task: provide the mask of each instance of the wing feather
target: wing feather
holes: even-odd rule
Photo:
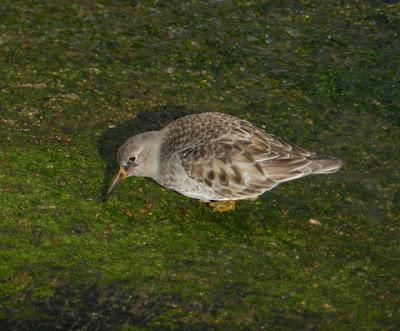
[[[312,154],[306,150],[272,135],[268,134],[246,121],[239,120],[234,123],[229,132],[225,132],[220,137],[216,137],[211,141],[199,143],[177,151],[177,155],[187,175],[197,182],[211,187],[220,197],[240,198],[253,197],[257,196],[281,183],[307,175],[311,173]]]

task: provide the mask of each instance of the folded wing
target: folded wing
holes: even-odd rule
[[[196,181],[212,188],[220,198],[233,199],[253,198],[281,183],[305,176],[314,173],[324,173],[322,168],[329,165],[322,163],[335,160],[317,160],[314,154],[293,144],[284,141],[259,129],[247,121],[239,120],[231,126],[230,131],[211,141],[191,146],[176,152],[187,175]],[[331,170],[335,168],[334,164],[329,163]]]

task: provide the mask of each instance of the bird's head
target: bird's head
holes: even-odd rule
[[[158,159],[161,141],[159,131],[150,131],[133,136],[126,140],[123,145],[118,149],[117,160],[119,167],[119,171],[107,192],[107,197],[111,194],[114,189],[126,178],[131,176],[148,177],[154,178],[156,176],[158,169]]]

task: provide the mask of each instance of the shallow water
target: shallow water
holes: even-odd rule
[[[400,322],[399,244],[400,198],[400,118],[399,114],[400,96],[400,5],[398,1],[332,1],[325,3],[306,1],[188,1],[129,1],[69,2],[3,1],[0,5],[0,249],[0,325],[2,329],[191,329],[396,329]],[[131,134],[159,128],[181,115],[208,110],[225,112],[250,120],[258,126],[321,155],[340,157],[348,163],[338,174],[310,177],[284,184],[254,201],[240,201],[235,212],[215,214],[206,206],[161,187],[147,179],[129,179],[104,203],[101,199],[115,169],[115,155],[118,145]]]

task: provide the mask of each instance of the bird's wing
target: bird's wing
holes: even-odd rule
[[[217,139],[190,146],[178,151],[176,155],[187,175],[199,183],[209,186],[218,194],[222,196],[239,198],[254,197],[272,188],[280,183],[304,176],[311,173],[310,165],[312,161],[313,154],[297,146],[284,141],[259,129],[247,121],[241,120],[233,124],[229,131]]]

